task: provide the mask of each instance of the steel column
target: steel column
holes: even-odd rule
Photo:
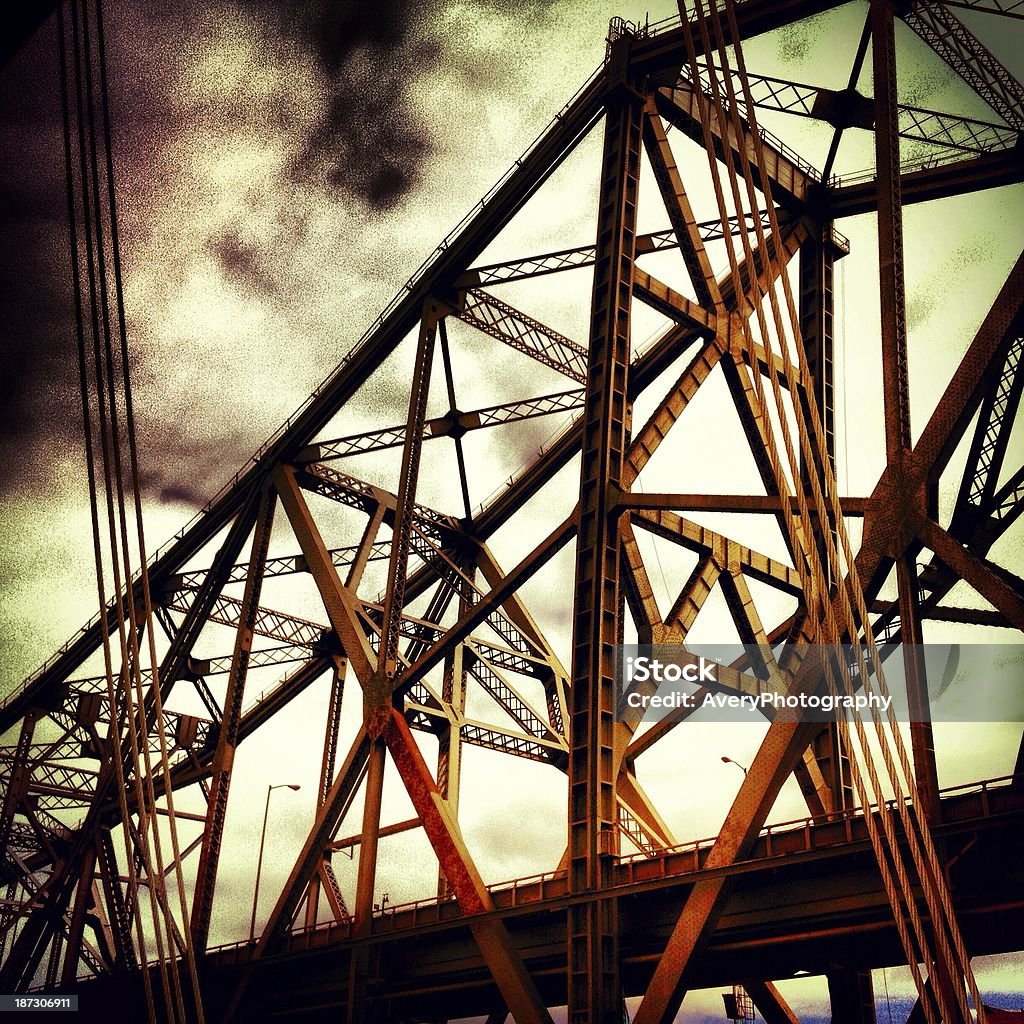
[[[277,497],[272,488],[266,487],[260,497],[244,593],[239,613],[239,620],[213,766],[200,859],[197,872],[191,920],[193,942],[198,952],[205,951],[209,936],[218,867],[236,745],[238,741],[244,691],[259,605],[263,576]]]
[[[771,981],[751,980],[745,980],[742,984],[757,1009],[764,1018],[765,1024],[799,1024],[798,1018],[776,987]]]
[[[644,144],[692,284],[702,305],[708,309],[722,307],[722,298],[701,238],[693,212],[666,135],[663,124],[652,99],[648,103],[644,125]]]
[[[570,907],[568,924],[569,1014],[570,1024],[618,1024],[622,1014],[617,942],[616,901],[600,897],[618,849],[614,744],[615,646],[621,642],[620,601],[620,541],[616,510],[608,492],[622,485],[630,428],[627,382],[630,354],[630,315],[644,98],[633,90],[626,78],[629,37],[625,35],[613,47],[610,69],[620,77],[616,90],[608,97],[603,152],[583,434],[576,570],[570,739],[569,820],[569,888],[574,893],[586,892],[594,898]]]
[[[823,431],[824,452],[814,450],[815,465],[802,465],[803,483],[809,494],[809,476],[813,472],[823,487],[825,475],[822,460],[827,458],[834,475],[836,467],[834,343],[835,291],[834,287],[835,253],[831,240],[832,222],[818,222],[816,232],[801,245],[799,255],[799,309],[800,327],[808,373],[813,384],[815,402],[820,414]],[[831,802],[823,808],[827,811],[836,811],[852,805],[852,792],[836,725],[826,725],[813,741],[804,765],[809,771],[812,760],[831,795]],[[827,557],[825,540],[819,522],[815,527],[815,539],[829,586],[835,583],[833,569]],[[797,775],[807,796],[814,800],[822,798],[820,793],[811,794],[814,788],[799,770]],[[801,392],[798,397],[804,403],[805,417],[810,418],[806,397]],[[866,50],[867,35],[862,41]]]
[[[344,685],[348,661],[340,655],[333,658],[334,664],[326,720],[320,779],[316,807],[317,813],[324,806],[335,775]],[[318,919],[319,897],[322,879],[319,873],[310,883],[306,911],[306,927],[314,927]],[[331,857],[330,852],[325,852],[323,862],[329,869]],[[338,909],[345,907],[342,900]]]
[[[356,935],[364,937],[370,934],[372,920],[383,785],[386,756],[386,747],[382,739],[375,739],[370,746],[364,787],[365,791],[354,911]],[[346,1022],[356,1024],[373,1019],[367,1004],[367,982],[371,949],[365,944],[353,950],[350,964]]]
[[[871,972],[848,969],[831,971],[826,975],[832,1012],[832,1024],[875,1024],[876,1020],[874,993]]]
[[[910,512],[909,503],[913,496],[903,482],[910,463],[911,438],[899,145],[894,18],[888,0],[871,0],[872,51],[875,105],[875,145],[879,203],[878,225],[883,391],[887,462],[900,490],[901,503],[891,514],[905,521]],[[915,648],[923,641],[917,596],[915,550],[902,552],[896,561],[900,619],[904,643],[903,654],[908,696],[917,716],[910,728],[917,786],[928,818],[934,822],[938,809],[938,784],[924,661]]]
[[[467,673],[465,665],[466,650],[464,644],[458,644],[446,658],[441,698],[451,711],[447,726],[443,728],[438,738],[437,784],[440,794],[447,802],[453,817],[458,818],[461,781],[462,753],[461,720],[465,712]],[[438,870],[438,897],[443,899],[453,894],[444,872]],[[469,605],[465,595],[460,595],[459,615],[463,615]]]

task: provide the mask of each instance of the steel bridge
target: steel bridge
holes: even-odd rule
[[[871,968],[907,964],[918,993],[915,1022],[985,1020],[971,958],[1020,950],[1024,913],[1024,744],[1009,776],[942,790],[921,649],[927,622],[961,623],[977,631],[1024,630],[1024,582],[991,556],[1024,509],[1024,467],[1013,467],[1010,436],[1024,386],[1024,255],[999,285],[929,419],[912,429],[902,208],[1022,182],[1023,88],[963,20],[1021,18],[1007,0],[869,0],[846,88],[838,91],[757,74],[745,61],[745,42],[841,6],[833,0],[719,0],[654,25],[612,21],[605,60],[520,159],[424,263],[315,393],[187,527],[150,557],[128,537],[139,494],[99,6],[75,0],[59,8],[72,248],[100,613],[2,701],[0,992],[78,993],[86,1016],[115,1001],[127,1019],[504,1020],[622,1022],[628,997],[637,1023],[673,1021],[688,989],[742,982],[769,1023],[797,1020],[774,982],[804,971],[826,979],[835,1022],[874,1021]],[[909,748],[896,721],[773,719],[715,838],[680,845],[642,782],[644,755],[680,741],[682,712],[641,730],[616,715],[615,651],[624,641],[681,644],[719,593],[738,639],[763,653],[728,667],[709,691],[802,695],[885,688],[885,660],[901,658],[913,711]],[[248,941],[211,945],[229,861],[222,856],[236,748],[267,733],[281,712],[313,687],[327,693],[325,719],[304,727],[322,748],[314,817],[266,924]],[[877,230],[885,465],[869,494],[842,494],[836,479],[836,266],[852,252],[835,222],[867,213]],[[459,823],[466,747],[537,762],[568,787],[564,856],[545,875],[487,886]],[[494,262],[488,249],[592,132],[602,134],[594,243]],[[688,406],[708,380],[723,382],[753,466],[730,494],[671,490],[654,459],[695,418]],[[992,110],[987,119],[901,104],[897,53],[915,35]],[[473,438],[552,416],[563,428],[481,506],[474,506]],[[436,895],[382,909],[381,841],[416,830],[436,863]],[[503,287],[552,275],[582,288],[588,335],[574,340],[499,296]],[[527,371],[475,409],[459,402],[461,340],[474,333],[515,351]],[[348,416],[349,401],[395,371],[397,352],[410,368],[405,422],[373,426]],[[783,113],[827,124],[832,144],[820,171],[758,121]],[[872,132],[876,166],[862,176],[834,173],[843,137]],[[787,555],[769,555],[729,535],[736,515],[777,531]],[[765,827],[782,786],[794,776],[807,804],[806,820]],[[553,584],[565,626],[531,605],[564,551],[574,579]],[[667,601],[649,575],[651,551],[682,551],[693,568],[665,580]],[[638,230],[642,168],[666,227]],[[385,775],[404,791],[414,816],[386,823]],[[338,880],[336,854],[358,849],[354,887]],[[664,326],[642,349],[633,326],[655,312]],[[431,453],[444,443],[455,461],[441,489]],[[814,653],[834,644],[851,645],[852,665]],[[520,537],[511,569],[495,552]],[[940,502],[940,485],[956,492],[951,515]]]

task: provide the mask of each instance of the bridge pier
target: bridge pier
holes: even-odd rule
[[[829,972],[826,976],[832,1011],[832,1024],[876,1024],[875,1002],[871,972],[867,970],[839,969]]]

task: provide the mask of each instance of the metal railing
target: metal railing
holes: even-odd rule
[[[808,836],[823,826],[864,819],[865,808],[852,808],[840,812],[799,818],[767,825],[760,830],[758,838],[764,840],[769,851],[779,837],[796,835],[802,832]],[[511,893],[510,906],[517,906],[516,892],[528,888],[538,889],[542,900],[544,883],[566,879],[566,871],[550,870],[488,885],[486,890],[495,897]],[[718,837],[708,837],[678,844],[649,855],[642,852],[619,859],[618,865],[628,870],[640,862],[663,862],[675,855],[690,852],[697,858],[701,851],[709,850]],[[991,791],[1024,784],[1024,774],[1013,774],[946,787],[940,790],[940,797],[951,797],[981,794],[984,802]],[[433,896],[384,906],[373,915],[375,920],[411,914],[427,909],[439,910],[443,906],[455,906],[455,897],[450,895],[444,898]],[[291,930],[289,934],[293,939],[337,929],[351,935],[351,922],[325,921],[311,927],[301,927]],[[210,947],[209,954],[221,953],[254,946],[256,940],[245,939]],[[885,805],[892,810],[897,806],[898,800],[888,800]],[[880,806],[876,803],[869,806],[872,812],[876,812]],[[809,840],[808,849],[813,848],[813,842]],[[764,856],[775,856],[769,852]],[[834,842],[827,845],[840,845]]]
[[[911,158],[902,162],[900,166],[901,176],[970,160],[963,152],[946,150],[924,157]],[[873,181],[877,176],[877,168],[867,168],[851,173],[831,176],[828,181],[829,188],[836,189]],[[1004,150],[991,150],[990,154],[1006,153],[1013,148],[1012,144]]]

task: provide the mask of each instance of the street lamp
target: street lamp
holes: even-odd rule
[[[738,762],[728,756],[722,755],[721,759],[723,763],[731,763],[735,765],[740,768],[746,778],[748,772],[747,768]]]
[[[299,784],[279,784],[275,785],[268,785],[262,831],[258,857],[250,930],[250,942],[254,940],[255,928],[261,873],[269,809],[269,801],[272,790],[279,788],[287,788],[293,791],[297,791],[301,788]]]

